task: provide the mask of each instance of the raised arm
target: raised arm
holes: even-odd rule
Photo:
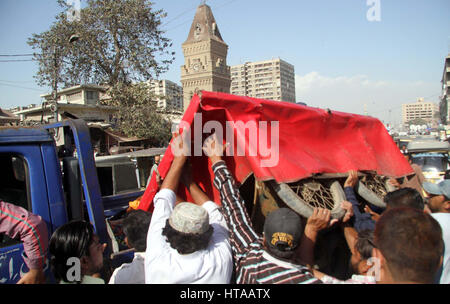
[[[25,262],[30,270],[19,280],[18,284],[29,284],[44,283],[45,281],[43,270],[46,258],[48,245],[48,235],[46,223],[40,216],[33,214],[18,206],[0,201],[0,233],[4,233],[10,237],[13,238],[19,237],[23,244],[26,257],[24,257]]]
[[[321,208],[314,208],[313,213],[308,219],[305,228],[300,244],[296,251],[296,261],[301,263],[312,267],[314,264],[314,248],[318,233],[322,230],[328,227],[333,223],[330,222],[331,218],[331,211],[327,209]]]
[[[146,260],[150,261],[158,257],[161,253],[160,248],[163,248],[166,243],[165,237],[161,233],[166,224],[166,222],[173,210],[177,198],[176,194],[178,185],[183,169],[185,163],[187,159],[187,155],[185,148],[187,145],[183,137],[178,134],[174,134],[174,137],[171,143],[171,146],[174,158],[167,174],[162,184],[160,189],[154,198],[154,209],[147,236],[147,241]],[[160,244],[159,246],[155,244]]]
[[[183,168],[187,160],[187,144],[188,146],[187,139],[185,133],[181,135],[175,133],[171,144],[172,152],[174,156],[171,166],[165,178],[164,179],[160,189],[169,189],[176,193],[179,181],[182,174]]]
[[[336,219],[331,219],[331,211],[327,209],[321,208],[314,208],[313,213],[308,219],[305,228],[300,244],[296,251],[296,261],[302,264],[309,265],[311,268],[314,264],[314,248],[318,233],[322,230],[334,225],[334,224],[340,222]],[[346,225],[349,220],[353,215],[351,203],[345,201],[341,203],[341,206],[346,212],[341,221],[341,225]]]
[[[366,213],[361,213],[359,209],[359,203],[356,198],[354,191],[354,187],[358,181],[357,171],[353,170],[349,171],[349,175],[344,184],[344,190],[347,200],[352,204],[354,216],[354,228],[358,231],[369,229],[374,230],[375,226],[375,222],[372,219],[370,214]]]
[[[249,216],[245,208],[245,205],[234,179],[223,161],[221,156],[224,150],[223,144],[218,142],[216,137],[213,135],[206,139],[203,148],[204,151],[211,161],[215,177],[214,182],[215,187],[220,191],[221,200],[224,211],[224,215],[230,230],[230,241],[233,252],[237,258],[246,251],[250,245],[259,239],[258,234],[253,230]]]

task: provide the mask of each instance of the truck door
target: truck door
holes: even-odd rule
[[[51,224],[49,213],[48,197],[40,146],[31,144],[29,145],[12,145],[0,146],[0,166],[2,173],[0,176],[0,199],[5,202],[17,205],[32,212],[41,216],[45,221],[47,225],[50,238]],[[24,273],[28,272],[28,268],[23,259],[23,246],[19,239],[12,239],[4,234],[0,234],[0,283],[15,283],[22,277]],[[36,191],[31,192],[31,185],[40,185]],[[49,274],[48,259],[45,266],[45,274]]]

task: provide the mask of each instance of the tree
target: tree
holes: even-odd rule
[[[433,118],[436,123],[441,124],[444,120],[445,122],[445,116],[444,119],[442,119],[440,109],[438,112],[437,110],[434,114]],[[442,106],[440,105],[439,105],[440,107]]]
[[[407,122],[408,125],[427,125],[427,121],[423,120],[425,119],[420,118],[416,118]]]
[[[129,83],[133,81],[143,81],[156,77],[166,71],[174,59],[174,53],[169,50],[172,45],[168,38],[163,37],[163,33],[159,28],[162,18],[166,16],[162,10],[153,11],[151,2],[147,0],[87,0],[87,7],[80,10],[80,20],[72,20],[67,18],[67,11],[69,7],[65,1],[58,0],[59,4],[66,9],[56,16],[56,20],[49,30],[39,34],[33,34],[28,43],[34,49],[42,51],[33,55],[40,65],[36,78],[40,85],[51,85],[54,77],[54,55],[56,50],[57,63],[60,71],[58,82],[66,86],[70,86],[81,83],[106,83],[113,86],[118,83]],[[69,38],[75,34],[79,37],[77,43],[70,43]]]
[[[33,34],[28,43],[32,48],[38,50],[33,56],[39,65],[38,71],[35,77],[40,86],[52,85],[54,80],[65,87],[86,83],[107,84],[111,89],[110,96],[118,96],[123,104],[133,108],[132,101],[151,100],[150,98],[139,99],[133,98],[136,87],[125,88],[133,83],[140,82],[157,77],[168,70],[169,65],[173,62],[175,53],[170,50],[172,44],[170,40],[164,36],[160,29],[161,21],[166,15],[162,10],[154,11],[151,2],[147,0],[86,0],[87,6],[80,10],[79,19],[68,18],[67,12],[72,8],[64,0],[57,0],[63,10],[56,16],[56,20],[48,31],[38,34]],[[136,125],[134,120],[150,118],[146,115],[139,114],[134,110],[141,109],[146,113],[149,109],[139,106],[131,111],[137,115],[129,121],[130,125]],[[121,116],[121,130],[127,135],[132,135],[131,128],[126,127],[127,122],[123,120],[125,116]],[[129,101],[125,102],[126,98],[125,93],[117,94],[117,88],[122,88],[126,92],[132,94]],[[162,117],[153,115],[152,122],[160,122],[164,125]],[[69,38],[75,34],[79,39],[74,43],[70,43]],[[145,121],[141,121],[141,125],[145,125]]]
[[[439,109],[441,122],[443,125],[447,125],[447,121],[448,105],[448,100],[444,98],[443,98],[440,103],[439,105]]]
[[[161,147],[167,145],[171,137],[171,124],[170,120],[161,119],[161,114],[158,113],[155,98],[148,92],[149,88],[145,83],[141,83],[133,85],[119,84],[111,89],[112,104],[119,108],[115,116],[117,128],[129,136],[133,136],[141,138],[150,138],[152,141],[152,145]]]

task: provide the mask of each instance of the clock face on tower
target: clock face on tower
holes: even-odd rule
[[[199,64],[197,63],[196,62],[193,66],[193,70],[196,71],[200,70],[199,69]]]

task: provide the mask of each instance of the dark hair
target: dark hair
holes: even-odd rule
[[[201,234],[195,234],[179,232],[171,227],[168,219],[165,226],[162,231],[162,235],[166,236],[167,240],[172,248],[176,250],[181,254],[189,254],[207,248],[214,228],[210,225],[208,230]]]
[[[374,247],[374,242],[373,240],[374,234],[373,230],[369,229],[359,231],[357,240],[355,244],[355,248],[359,253],[361,257],[361,259],[366,260],[372,257],[372,251]]]
[[[405,207],[387,209],[381,216],[376,225],[374,234],[375,244],[385,258],[387,266],[394,280],[398,282],[404,282],[408,281],[428,284],[433,282],[439,266],[444,246],[442,236],[442,230],[438,222],[428,214],[413,208]]]
[[[417,209],[423,212],[424,206],[424,202],[422,197],[419,192],[415,189],[411,188],[403,188],[387,193],[384,198],[384,202],[386,203],[386,208],[405,207],[409,207]]]
[[[84,256],[89,256],[89,245],[93,242],[94,234],[93,226],[89,222],[77,220],[79,221],[72,221],[61,226],[53,233],[49,242],[49,252],[52,256],[50,264],[53,273],[56,279],[68,282],[67,275],[68,271],[73,265],[67,265],[68,259],[74,257],[81,259]]]
[[[129,245],[133,248],[138,252],[145,252],[146,248],[147,235],[151,219],[151,213],[141,210],[131,210],[123,220],[123,225],[122,229],[128,240]]]

